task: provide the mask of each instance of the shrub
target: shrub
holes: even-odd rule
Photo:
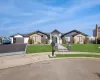
[[[76,43],[76,39],[74,39],[73,41],[74,45]]]
[[[100,37],[98,37],[97,42],[99,45],[100,43]]]
[[[2,38],[0,38],[0,43],[2,43]]]
[[[29,37],[28,43],[30,44],[34,44],[34,40],[30,38]]]
[[[40,42],[37,43],[40,44]]]
[[[66,40],[63,36],[62,41],[62,43],[65,44],[68,42]]]
[[[89,43],[89,39],[87,38],[84,39],[84,44],[85,44]]]

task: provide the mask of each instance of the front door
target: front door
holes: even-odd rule
[[[54,42],[57,43],[57,37],[54,37]]]

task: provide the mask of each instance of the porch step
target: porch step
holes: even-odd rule
[[[65,47],[59,44],[58,46],[58,50],[56,51],[61,52],[68,52],[68,49]]]
[[[68,52],[68,50],[66,49],[58,49],[58,52]]]

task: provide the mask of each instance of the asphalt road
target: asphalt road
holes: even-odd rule
[[[59,59],[59,60],[43,61],[28,65],[17,67],[1,70],[0,71],[0,80],[100,80],[100,60],[84,59]]]
[[[25,51],[26,44],[10,44],[4,45],[0,44],[0,54],[4,53],[17,52],[21,51]]]

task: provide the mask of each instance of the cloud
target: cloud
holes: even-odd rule
[[[75,29],[84,30],[82,29],[86,30],[94,28],[95,24],[100,24],[99,20],[100,18],[100,13],[97,8],[100,4],[100,0],[76,0],[78,1],[74,0],[66,1],[66,2],[59,0],[58,3],[55,3],[55,2],[51,0],[52,1],[46,1],[46,2],[43,0],[42,1],[36,0],[9,0],[8,2],[4,2],[0,3],[0,31],[8,32],[9,32],[9,34],[7,35],[11,35],[11,33],[15,33],[20,32],[18,33],[26,32],[26,33],[33,30],[39,29],[47,32],[53,30],[55,28],[59,29],[60,30],[65,32],[69,30]],[[91,11],[88,13],[87,11],[91,10],[89,9],[93,9],[91,13]],[[83,12],[84,12],[84,14],[80,14]],[[98,11],[97,13],[94,11]],[[70,5],[67,4],[69,3]],[[47,28],[49,27],[50,29]],[[8,31],[13,31],[11,32]],[[4,35],[6,35],[5,33]]]

